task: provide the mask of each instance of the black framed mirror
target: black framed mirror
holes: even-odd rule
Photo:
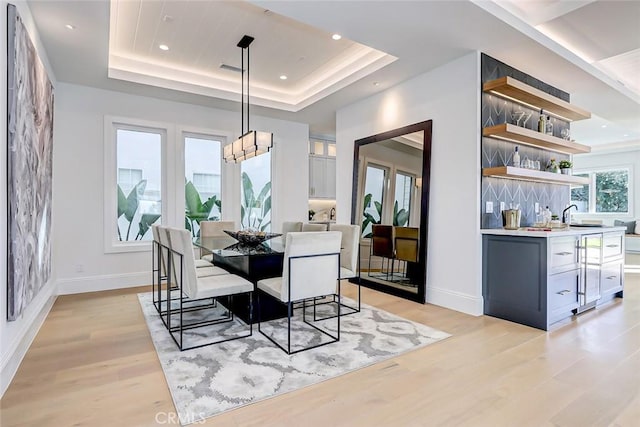
[[[432,119],[357,140],[354,144],[351,223],[361,225],[360,254],[361,285],[422,303],[426,303],[426,271],[432,129]]]

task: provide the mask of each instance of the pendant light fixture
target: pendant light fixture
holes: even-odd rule
[[[241,136],[231,144],[224,146],[224,160],[227,162],[233,162],[238,163],[242,161],[268,152],[273,147],[273,134],[269,132],[250,130],[249,114],[250,110],[249,95],[250,61],[250,51],[249,46],[254,40],[252,36],[244,35],[237,45],[241,50],[242,54],[241,65],[242,84],[241,113]],[[247,90],[246,115],[246,128],[245,125],[245,104],[244,100],[245,78],[244,80],[245,68],[244,64],[245,52],[246,51],[247,64],[246,71],[247,76],[246,83]]]

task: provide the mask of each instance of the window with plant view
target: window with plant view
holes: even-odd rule
[[[373,225],[382,223],[383,213],[384,193],[387,175],[387,169],[383,167],[371,164],[367,164],[365,175],[364,190],[363,215],[362,220],[362,236],[366,238],[371,237]]]
[[[397,172],[395,180],[394,202],[393,213],[393,226],[407,226],[409,222],[414,184],[414,177],[410,175],[401,172]]]
[[[269,152],[241,162],[241,229],[251,229],[259,231],[270,231],[271,227],[271,153]]]
[[[584,184],[582,185],[576,185],[571,187],[571,203],[576,204],[578,212],[589,212],[590,185],[591,184]],[[577,177],[589,178],[589,173],[582,173],[580,174],[573,174]]]
[[[200,221],[217,221],[221,219],[222,204],[221,199],[221,170],[222,166],[221,159],[221,143],[218,139],[201,135],[185,135],[184,140],[185,166],[185,227],[192,232],[192,236],[199,236]]]
[[[119,241],[152,240],[152,234],[150,230],[151,225],[159,221],[162,211],[162,181],[161,177],[162,161],[162,133],[151,130],[136,129],[122,126],[116,129],[117,207],[117,237]]]
[[[577,205],[580,212],[601,213],[629,213],[629,169],[624,168],[580,173],[575,175],[589,178],[589,183],[579,187],[575,187],[571,189],[571,201]]]

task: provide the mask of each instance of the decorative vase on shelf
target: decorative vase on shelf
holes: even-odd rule
[[[558,164],[557,164],[555,159],[551,159],[547,165],[546,170],[547,171],[553,173],[558,173],[559,171]]]

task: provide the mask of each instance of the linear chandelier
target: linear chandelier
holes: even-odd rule
[[[249,96],[250,60],[250,51],[249,46],[254,40],[252,36],[244,35],[237,45],[241,50],[242,54],[241,65],[242,84],[241,113],[241,136],[231,144],[225,145],[223,154],[225,162],[233,162],[238,163],[242,161],[268,152],[273,147],[273,134],[269,132],[250,130],[249,119],[249,109],[250,111]],[[244,92],[245,86],[244,77],[245,71],[244,62],[245,52],[246,50],[247,64],[246,72],[247,74],[247,94],[246,113],[247,117],[245,130],[245,113]]]

